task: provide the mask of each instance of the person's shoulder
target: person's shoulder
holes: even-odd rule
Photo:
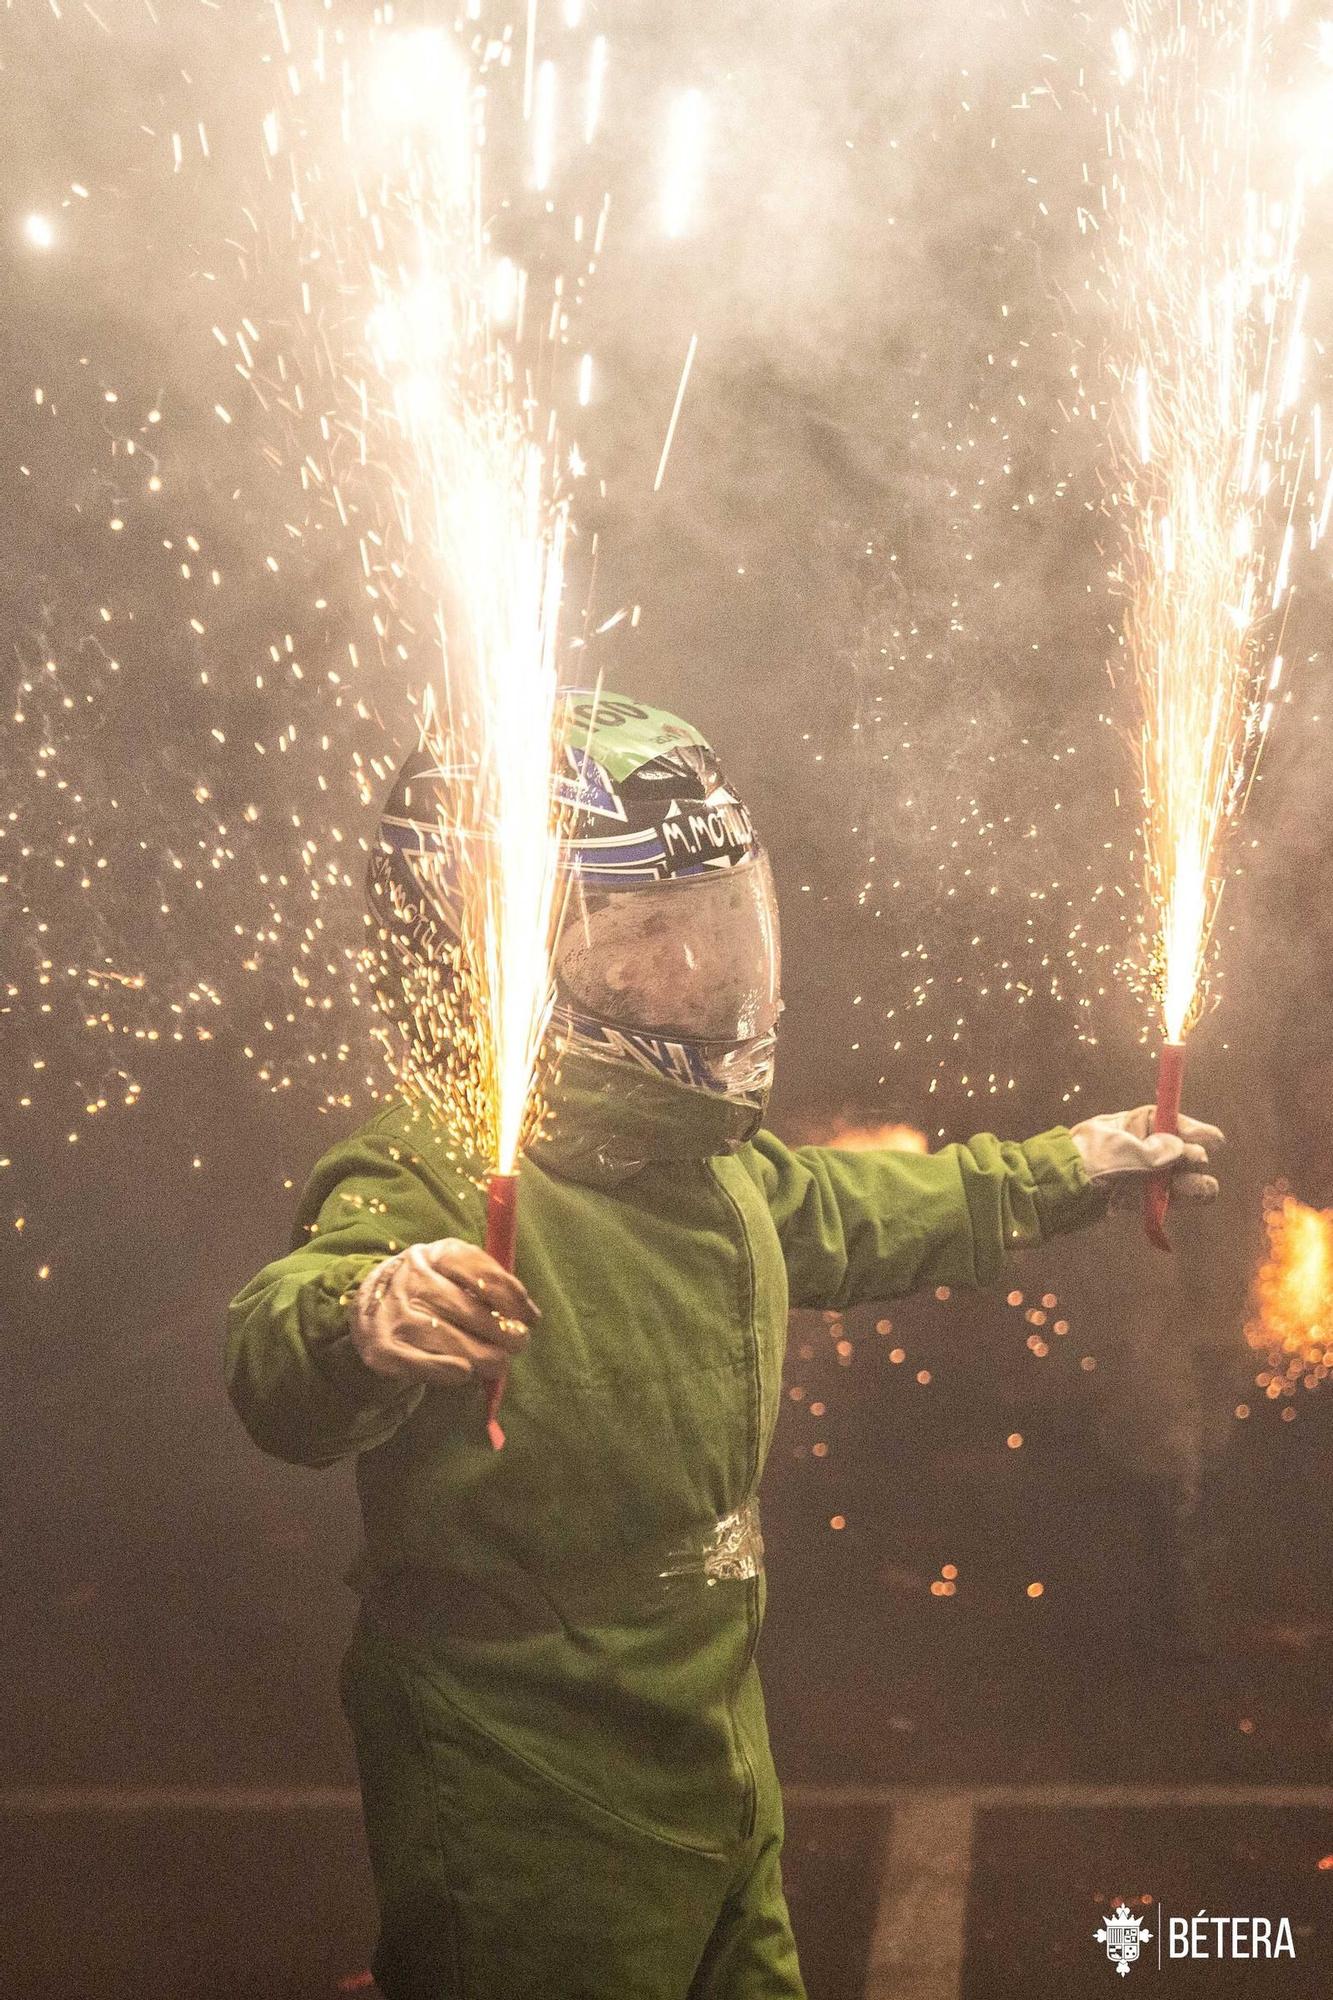
[[[349,1143],[363,1143],[378,1151],[388,1150],[410,1163],[424,1165],[441,1178],[477,1179],[478,1167],[469,1150],[425,1105],[396,1096],[386,1099],[376,1112],[362,1125]]]
[[[423,1168],[442,1181],[475,1178],[467,1152],[427,1108],[395,1096],[384,1100],[350,1132],[332,1142],[325,1151],[315,1172],[355,1170],[358,1163],[376,1160],[415,1169]]]

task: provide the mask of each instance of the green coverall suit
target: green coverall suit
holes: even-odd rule
[[[256,1443],[286,1460],[319,1467],[355,1453],[366,1543],[356,1576],[364,1607],[343,1671],[382,1921],[375,1975],[391,2000],[793,2000],[804,1993],[780,1879],[782,1816],[754,1657],[765,1601],[755,1496],[777,1417],[789,1307],[842,1308],[936,1284],[986,1285],[1012,1252],[1093,1219],[1103,1209],[1063,1128],[1018,1145],[983,1136],[932,1155],[788,1148],[764,1132],[731,1154],[663,1159],[662,1152],[711,1149],[688,1129],[700,1095],[653,1078],[644,1111],[669,1141],[642,1170],[598,1186],[528,1160],[522,1171],[517,1271],[544,1313],[506,1391],[504,1452],[488,1446],[481,1384],[423,1390],[370,1372],[349,1337],[346,1302],[374,1263],[405,1246],[449,1237],[482,1241],[484,1204],[444,1135],[402,1104],[386,1109],[319,1163],[301,1200],[295,1249],[256,1275],[231,1306],[227,1384]],[[596,1071],[570,1065],[560,1115],[596,1117]]]

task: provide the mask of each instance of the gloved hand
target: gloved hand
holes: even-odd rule
[[[526,1345],[540,1312],[520,1282],[478,1246],[446,1238],[430,1244],[415,1245],[379,1263],[363,1279],[349,1307],[350,1336],[365,1365],[379,1375],[419,1383],[452,1383],[474,1376],[493,1380]]]
[[[1218,1180],[1209,1172],[1209,1151],[1226,1143],[1220,1129],[1181,1115],[1179,1136],[1153,1132],[1154,1106],[1144,1105],[1132,1111],[1093,1117],[1071,1128],[1071,1136],[1093,1185],[1108,1192],[1113,1202],[1141,1194],[1144,1177],[1164,1169],[1172,1172],[1172,1198],[1211,1202],[1218,1194]]]

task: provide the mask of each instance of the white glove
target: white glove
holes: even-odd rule
[[[1143,1177],[1165,1169],[1172,1173],[1172,1198],[1201,1201],[1213,1201],[1218,1193],[1218,1180],[1209,1172],[1209,1149],[1224,1146],[1224,1135],[1218,1128],[1181,1115],[1179,1136],[1153,1132],[1155,1108],[1147,1104],[1132,1111],[1093,1117],[1071,1128],[1071,1136],[1093,1185],[1109,1193],[1113,1199],[1138,1192]]]
[[[348,1309],[352,1341],[364,1364],[379,1375],[426,1384],[456,1382],[474,1376],[495,1380],[528,1342],[530,1329],[541,1314],[523,1286],[492,1257],[475,1245],[448,1239],[409,1248],[379,1263],[364,1277]]]

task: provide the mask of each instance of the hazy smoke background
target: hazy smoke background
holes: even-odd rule
[[[224,1299],[283,1242],[295,1182],[381,1081],[347,981],[376,776],[412,738],[409,703],[432,663],[380,657],[350,538],[304,496],[280,423],[235,376],[237,321],[280,329],[296,283],[281,183],[265,175],[259,137],[278,58],[267,10],[241,5],[13,2],[0,19],[5,404],[0,572],[11,705],[0,848],[6,950],[0,1198],[6,1221],[12,1456],[6,1584],[21,1607],[5,1734],[12,1777],[326,1775],[342,1755],[330,1703],[313,1716],[299,1689],[328,1686],[339,1568],[354,1535],[346,1483],[260,1464],[225,1412],[217,1379]],[[577,431],[593,471],[578,505],[581,593],[599,542],[591,625],[640,604],[587,653],[609,686],[684,710],[709,731],[769,838],[785,900],[788,1014],[775,1123],[804,1132],[849,1110],[954,1137],[992,1126],[1014,1136],[1150,1094],[1145,1010],[1119,972],[1137,921],[1133,796],[1105,672],[1115,624],[1098,503],[1099,436],[1067,415],[1070,369],[1098,325],[1078,211],[1099,128],[1088,96],[1119,10],[1031,4],[631,4],[588,12],[612,43],[596,179],[613,191],[609,241],[570,350],[594,354],[596,394]],[[847,1591],[865,1567],[884,1587],[855,1623],[855,1645],[875,1655],[962,1527],[941,1511],[941,1467],[995,1479],[1014,1412],[1051,1447],[994,1500],[973,1614],[1009,1602],[1087,1509],[1099,1436],[1120,1474],[1197,1502],[1208,1453],[1237,1449],[1232,1409],[1251,1372],[1240,1333],[1264,1181],[1286,1173],[1309,1199],[1331,1200],[1326,594],[1312,575],[1291,653],[1303,663],[1248,826],[1261,843],[1231,897],[1224,1008],[1197,1035],[1189,1097],[1237,1133],[1222,1220],[1204,1224],[1168,1288],[1132,1231],[1051,1254],[1024,1283],[1055,1284],[1075,1331],[1039,1366],[1000,1303],[927,1304],[904,1318],[938,1376],[927,1395],[872,1355],[833,1387],[833,1456],[815,1466],[801,1429],[783,1432],[770,1482],[803,1600],[823,1567]],[[707,93],[710,140],[696,228],[667,244],[654,215],[667,97],[695,84]],[[1317,1398],[1279,1440],[1288,1478],[1315,1486],[1328,1422]],[[770,1662],[799,1734],[806,1644],[793,1611]],[[691,334],[699,352],[662,493],[651,483]],[[1068,1571],[1079,1616],[1098,1619],[1096,1527]],[[862,1532],[854,1554],[826,1532],[835,1506]],[[49,250],[24,236],[30,213],[52,219]]]

